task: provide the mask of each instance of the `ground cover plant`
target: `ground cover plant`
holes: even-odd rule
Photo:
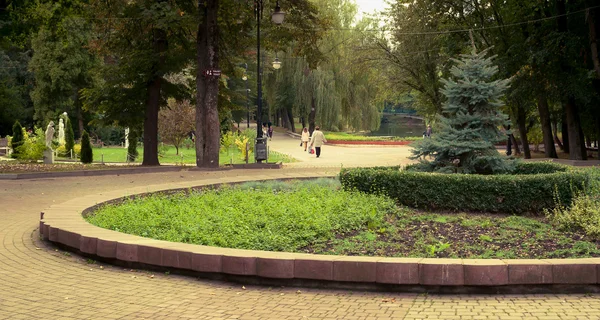
[[[117,206],[106,206],[87,218],[90,223],[106,228],[147,237],[172,241],[235,248],[281,251],[293,251],[308,245],[315,239],[332,237],[335,232],[349,232],[367,224],[382,220],[385,214],[393,214],[397,209],[392,200],[379,196],[339,190],[327,180],[313,182],[297,183],[292,192],[281,187],[281,183],[269,184],[254,184],[238,187],[223,187],[218,190],[206,190],[188,195],[183,193],[169,196],[155,195],[139,199],[128,200]]]
[[[546,217],[526,217],[501,214],[433,213],[399,206],[385,196],[341,190],[338,180],[320,179],[316,181],[274,182],[251,182],[236,186],[228,186],[222,189],[171,195],[154,195],[144,198],[126,200],[121,204],[105,206],[85,218],[91,223],[105,228],[156,239],[225,247],[261,250],[343,255],[406,257],[504,258],[556,258],[600,256],[600,242],[580,229],[558,230]]]

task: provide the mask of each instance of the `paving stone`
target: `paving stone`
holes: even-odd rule
[[[476,316],[486,316],[490,319],[534,319],[531,312],[546,311],[548,317],[558,316],[563,319],[597,319],[600,308],[600,294],[526,295],[410,295],[387,292],[364,292],[301,288],[287,288],[245,285],[244,289],[239,284],[116,267],[73,254],[67,255],[37,238],[39,213],[54,204],[91,195],[115,194],[122,196],[129,194],[125,189],[135,187],[144,190],[172,184],[198,185],[209,180],[230,179],[258,174],[250,169],[241,171],[157,173],[94,177],[92,184],[89,177],[81,177],[29,180],[5,181],[0,196],[0,243],[0,319],[173,319],[177,318],[204,319],[234,318],[253,319],[422,319],[424,312],[440,313],[438,319],[471,319]],[[201,271],[221,272],[221,258],[220,254],[191,252],[192,268]],[[116,258],[117,242],[103,240],[99,234],[89,238],[81,237],[80,248],[92,248],[95,237],[97,254],[107,258]],[[303,176],[308,170],[302,169],[265,170],[259,176]],[[324,278],[333,278],[333,262],[324,262],[311,270],[321,270]],[[310,169],[315,175],[336,174],[329,169]],[[294,262],[294,276],[298,274],[302,263]],[[168,254],[164,263],[174,264],[174,257]],[[325,147],[323,157],[331,156],[332,149]],[[49,227],[43,230],[44,237],[52,233]],[[177,255],[178,265],[185,265],[181,257]],[[491,304],[498,313],[487,310]],[[140,259],[142,250],[140,244],[137,253]]]

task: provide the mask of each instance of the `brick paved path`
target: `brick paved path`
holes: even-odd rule
[[[139,186],[216,178],[228,176],[269,177],[292,176],[307,169],[163,173],[154,174],[10,181],[2,181],[0,185],[0,309],[0,319],[349,319],[418,319],[422,318],[445,319],[600,319],[600,295],[479,296],[449,296],[339,291],[297,288],[242,286],[237,284],[131,270],[99,264],[49,247],[37,239],[39,212],[53,203],[87,194]],[[328,173],[323,169],[312,169],[313,172]]]

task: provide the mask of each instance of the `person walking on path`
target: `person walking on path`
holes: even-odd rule
[[[310,137],[308,130],[305,126],[302,131],[301,138],[301,146],[305,147],[304,148],[304,151],[307,151],[307,148]]]
[[[311,140],[311,147],[315,146],[316,156],[318,158],[319,158],[321,153],[321,147],[323,144],[327,142],[327,141],[323,133],[323,132],[320,131],[320,127],[316,126],[315,130],[312,135]]]

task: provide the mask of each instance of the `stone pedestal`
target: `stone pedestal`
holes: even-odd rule
[[[53,164],[54,162],[54,155],[53,150],[50,149],[46,149],[43,154],[44,165],[45,164]]]

